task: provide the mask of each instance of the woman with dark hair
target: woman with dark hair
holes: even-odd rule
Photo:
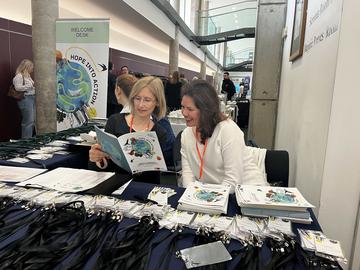
[[[243,132],[240,129],[233,121],[221,113],[219,106],[219,100],[215,89],[207,82],[203,80],[195,80],[183,88],[182,107],[182,112],[186,121],[187,128],[183,131],[181,141],[182,169],[182,186],[186,187],[189,183],[197,180],[203,182],[217,184],[226,184],[231,185],[232,191],[237,184],[245,184],[266,185],[266,181],[261,171],[257,166],[250,152],[246,151]]]

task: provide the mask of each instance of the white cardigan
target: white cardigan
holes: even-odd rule
[[[254,160],[250,152],[245,150],[244,135],[238,126],[232,120],[228,119],[221,122],[216,126],[212,135],[208,140],[206,151],[204,155],[203,177],[200,181],[208,183],[219,184],[229,184],[232,188],[233,192],[236,184],[267,185],[266,179]],[[192,128],[188,127],[183,132],[181,138],[182,172],[182,178],[179,185],[185,187],[190,183],[198,179],[200,167],[200,160],[196,148],[196,139],[194,134]],[[197,143],[201,154],[202,154],[204,145]]]

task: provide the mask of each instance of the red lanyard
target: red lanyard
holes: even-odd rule
[[[207,147],[208,140],[206,140],[204,145],[204,149],[203,150],[202,155],[201,155],[198,145],[197,141],[196,144],[196,148],[198,156],[200,160],[200,164],[199,177],[199,181],[202,178],[203,174],[204,159],[204,155]]]
[[[130,132],[128,133],[132,133],[133,127],[133,117],[134,119],[133,115],[130,115]],[[150,121],[149,121],[147,126],[146,131],[148,131],[150,127]]]

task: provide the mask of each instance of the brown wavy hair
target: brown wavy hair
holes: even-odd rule
[[[199,132],[201,136],[201,143],[205,143],[206,139],[211,137],[217,124],[228,118],[220,111],[220,102],[217,94],[214,87],[205,80],[195,80],[188,84],[183,87],[182,92],[182,97],[185,96],[191,97],[196,107],[200,112],[199,126],[197,128],[197,132]]]

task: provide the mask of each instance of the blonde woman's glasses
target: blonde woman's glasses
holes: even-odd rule
[[[147,106],[152,104],[154,101],[154,99],[145,97],[137,96],[135,96],[134,99],[134,103],[139,104],[142,102],[146,105],[147,105]]]

